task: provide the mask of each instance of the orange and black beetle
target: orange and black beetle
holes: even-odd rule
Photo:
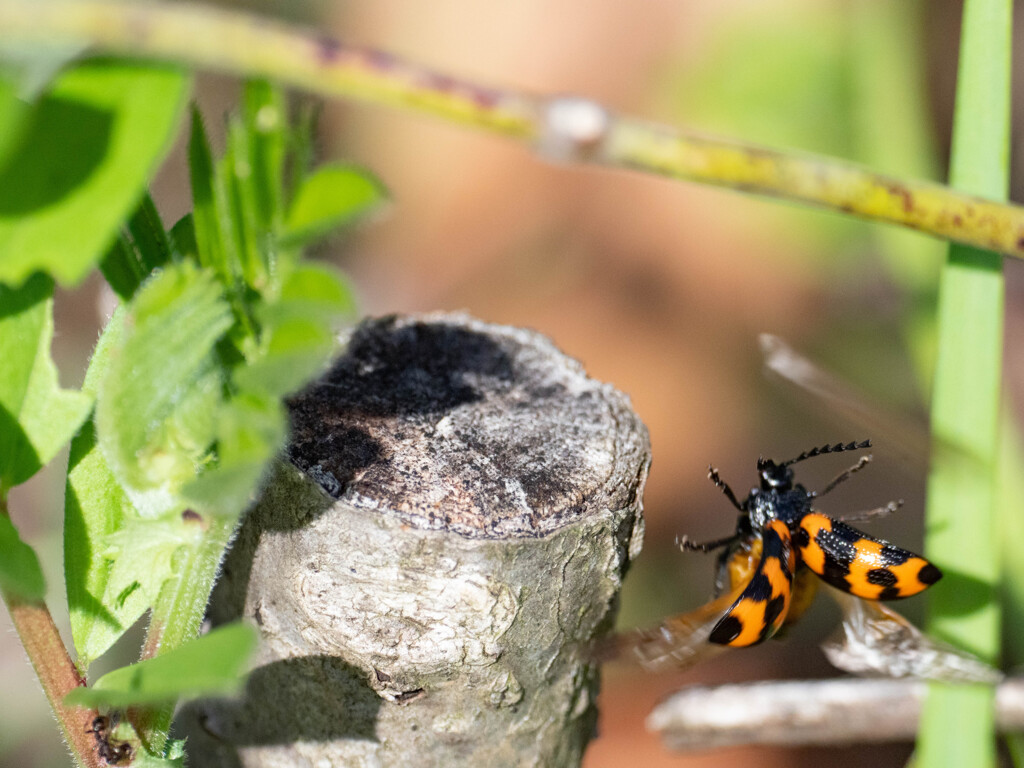
[[[795,620],[813,598],[815,583],[805,575],[808,570],[829,584],[854,596],[871,600],[891,600],[915,595],[942,578],[939,569],[918,555],[868,535],[812,509],[814,501],[867,464],[871,457],[865,456],[857,464],[839,475],[820,492],[811,492],[795,481],[792,465],[815,456],[870,447],[870,440],[814,448],[780,464],[762,457],[757,464],[760,482],[741,504],[714,467],[709,467],[709,477],[740,512],[736,532],[730,537],[698,545],[683,539],[683,548],[708,552],[725,546],[719,561],[718,591],[743,589],[710,631],[707,639],[716,644],[737,647],[751,646],[773,636],[784,624]],[[869,515],[896,510],[897,502],[865,514]]]

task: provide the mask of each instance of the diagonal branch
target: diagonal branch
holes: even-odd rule
[[[84,45],[105,53],[173,62],[246,76],[264,76],[320,95],[402,107],[532,144],[541,155],[559,162],[590,162],[791,200],[863,218],[895,224],[968,245],[1024,258],[1024,208],[963,194],[939,184],[890,177],[838,159],[769,149],[615,115],[595,102],[574,98],[539,98],[511,90],[488,87],[431,71],[382,52],[349,46],[315,31],[296,28],[249,14],[184,3],[120,2],[113,0],[0,0],[0,27],[10,43],[66,48]]]

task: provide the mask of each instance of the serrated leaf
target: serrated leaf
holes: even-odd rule
[[[232,324],[230,309],[221,296],[221,287],[209,274],[186,263],[168,268],[153,278],[138,292],[129,309],[123,340],[112,353],[109,367],[100,383],[96,413],[99,445],[109,466],[143,517],[157,517],[180,508],[179,489],[197,474],[214,440],[215,413],[223,393],[221,375],[213,349]]]
[[[35,271],[47,271],[63,284],[77,284],[99,260],[114,240],[121,223],[135,206],[157,165],[168,149],[176,131],[190,81],[183,73],[168,67],[93,60],[79,64],[59,76],[36,105],[22,133],[23,137],[0,172],[0,281],[19,284]]]
[[[3,593],[27,602],[42,600],[45,595],[45,582],[37,555],[32,548],[21,540],[9,517],[0,512],[0,589]]]
[[[387,198],[385,188],[375,177],[357,168],[336,164],[327,164],[318,168],[305,178],[289,209],[281,239],[282,244],[290,246],[303,245],[329,234],[332,230],[351,223],[381,205]]]
[[[0,494],[30,478],[66,444],[87,416],[92,404],[92,397],[77,391],[60,389],[56,369],[50,356],[50,346],[53,334],[52,301],[53,282],[42,276],[35,276],[17,290],[0,285],[0,422]]]
[[[174,756],[162,757],[155,756],[148,753],[143,750],[137,752],[132,762],[132,768],[184,768],[185,764],[185,758],[183,747],[181,753]],[[174,742],[182,744],[185,742]]]
[[[232,624],[224,626],[157,657],[115,670],[101,677],[91,687],[75,689],[65,697],[65,703],[82,706],[126,708],[130,706],[155,704],[200,696],[231,694],[239,689],[244,681],[244,672],[249,657],[256,645],[256,632],[246,624]]]

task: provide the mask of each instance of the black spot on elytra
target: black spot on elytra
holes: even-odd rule
[[[762,640],[769,636],[776,621],[782,613],[785,607],[785,596],[779,595],[769,601],[766,607],[765,618],[765,624],[762,630],[761,637]]]
[[[887,566],[896,566],[904,564],[913,554],[900,548],[890,545],[886,545],[881,548],[880,556],[882,563]]]
[[[940,569],[928,562],[926,565],[922,567],[918,574],[918,578],[920,582],[929,585],[933,584],[943,577]]]
[[[846,579],[850,569],[832,560],[826,558],[824,565],[824,570],[820,577],[831,585],[848,592],[852,588]]]
[[[717,644],[726,645],[735,640],[741,634],[743,627],[741,620],[734,616],[728,615],[719,622],[712,631],[709,636],[710,641]]]
[[[893,572],[886,568],[876,568],[867,571],[867,581],[872,584],[887,587],[891,587],[897,583],[897,577]]]
[[[767,576],[763,573],[757,573],[753,578],[744,592],[743,596],[756,602],[763,602],[768,600],[772,595],[772,586]]]

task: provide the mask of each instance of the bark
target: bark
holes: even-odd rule
[[[642,544],[641,494],[649,463],[648,434],[621,392],[588,378],[581,366],[536,333],[481,323],[457,314],[367,320],[351,335],[346,354],[323,379],[291,402],[294,432],[288,454],[242,527],[209,610],[214,624],[242,615],[260,626],[260,654],[241,702],[209,701],[193,705],[179,718],[194,766],[568,766],[577,765],[595,726],[598,674],[590,655],[591,642],[610,628],[624,571]]]
[[[656,707],[647,720],[648,729],[661,735],[667,748],[682,752],[755,745],[797,746],[820,745],[843,745],[913,740],[917,732],[922,707],[927,695],[928,683],[922,680],[837,678],[811,681],[776,681],[708,687],[694,686],[672,695]],[[1019,733],[1024,727],[1024,679],[1011,677],[995,687],[996,720],[1001,733]]]

